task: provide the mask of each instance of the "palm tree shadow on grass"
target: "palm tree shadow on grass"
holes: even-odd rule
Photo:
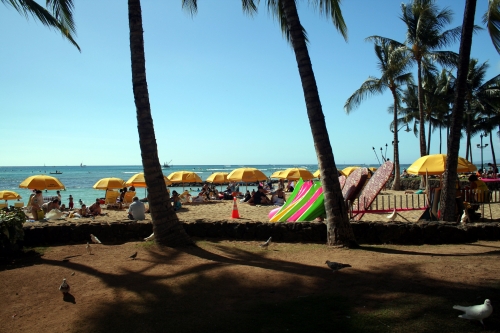
[[[377,265],[375,269],[362,271],[354,267],[334,274],[326,268],[264,257],[259,253],[216,244],[216,253],[195,246],[175,250],[164,248],[152,249],[146,259],[147,264],[142,270],[134,271],[124,268],[118,274],[104,273],[86,265],[71,262],[65,263],[48,259],[45,264],[62,266],[98,277],[108,286],[112,288],[115,296],[112,301],[96,301],[91,310],[73,325],[75,332],[107,332],[111,331],[132,332],[194,332],[198,331],[243,332],[378,332],[401,331],[404,327],[408,331],[442,331],[465,332],[482,329],[480,325],[457,319],[459,312],[452,309],[452,305],[462,303],[466,300],[481,302],[488,296],[493,302],[500,300],[498,289],[490,286],[467,285],[459,281],[452,283],[433,279],[422,272],[418,263],[399,265]],[[500,329],[500,321],[495,317],[486,319],[488,329]],[[236,266],[245,266],[244,269],[230,270]],[[160,274],[157,268],[164,264]]]

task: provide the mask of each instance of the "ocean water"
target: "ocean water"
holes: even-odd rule
[[[73,196],[76,207],[80,199],[86,204],[93,203],[95,199],[104,197],[106,191],[93,189],[92,187],[100,178],[115,177],[120,178],[126,181],[135,174],[143,171],[142,165],[134,166],[26,166],[18,167],[14,166],[0,167],[0,190],[11,190],[15,191],[21,195],[25,204],[32,190],[19,188],[19,184],[25,179],[31,176],[41,174],[49,174],[58,171],[63,174],[52,174],[56,177],[65,185],[66,189],[61,191],[62,199],[62,203],[68,204],[69,195]],[[253,167],[258,169],[268,176],[278,170],[283,170],[287,168],[296,167],[305,168],[314,173],[318,168],[317,164],[304,164],[302,165],[173,165],[169,168],[164,168],[163,173],[167,176],[171,173],[177,171],[195,171],[203,181],[214,172],[230,172],[236,168],[245,167]],[[184,189],[190,190],[191,194],[196,195],[199,189],[189,184],[184,184]],[[143,188],[136,188],[137,195],[141,198],[146,196],[146,190]],[[54,190],[44,191],[44,196],[56,196],[56,191]],[[251,191],[256,186],[246,186],[243,183],[240,187],[240,191],[247,189]],[[342,169],[350,165],[346,165],[338,164],[337,168]],[[378,167],[378,165],[358,165],[365,167]],[[410,165],[401,165],[401,170],[408,167]],[[216,188],[221,189],[220,185]],[[179,188],[173,187],[179,191]]]

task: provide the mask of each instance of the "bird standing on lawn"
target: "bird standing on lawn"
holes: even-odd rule
[[[132,260],[136,260],[135,259],[137,256],[138,252],[136,252],[130,256],[128,257],[131,258]]]
[[[265,242],[259,245],[260,247],[265,248],[267,249],[272,239],[272,237],[268,237],[270,238]]]
[[[493,313],[493,308],[489,299],[486,299],[483,304],[465,307],[465,306],[456,305],[452,308],[465,312],[457,317],[471,320],[479,320],[484,327],[483,319],[488,317]]]
[[[92,249],[89,243],[88,241],[86,247],[87,253],[91,255],[92,253]]]
[[[100,240],[95,236],[92,234],[90,234],[90,235],[92,242],[98,244],[102,244]]]
[[[331,262],[328,260],[325,262],[332,271],[335,272],[343,268],[349,267],[353,267],[351,265],[347,264],[340,263],[336,262]]]
[[[60,291],[64,294],[69,293],[70,289],[70,287],[67,283],[65,278],[64,278],[62,283],[59,288]]]

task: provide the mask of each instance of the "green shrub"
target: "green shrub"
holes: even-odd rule
[[[8,208],[0,210],[0,253],[9,253],[14,252],[20,250],[20,245],[19,241],[23,241],[24,235],[23,225],[26,220],[26,216],[24,212],[20,209],[15,208],[7,209]]]

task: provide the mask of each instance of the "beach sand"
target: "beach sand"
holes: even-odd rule
[[[240,219],[232,219],[233,200],[222,200],[218,201],[210,201],[203,203],[185,204],[177,213],[178,217],[181,222],[209,222],[227,221],[250,222],[269,222],[268,213],[278,206],[252,206],[246,203],[236,202]],[[385,209],[390,200],[392,204],[395,200],[397,207],[403,201],[409,200],[413,197],[414,202],[419,201],[421,205],[424,199],[424,195],[405,195],[405,191],[398,191],[386,190],[378,194],[379,210],[383,201]],[[128,221],[126,209],[119,210],[109,209],[103,209],[104,216],[97,216],[93,222],[111,223],[115,222]],[[409,211],[399,212],[394,221],[399,222],[417,222],[422,214],[424,210],[413,210]],[[387,217],[388,213],[380,214],[365,214],[361,221],[389,221]],[[67,218],[63,220],[54,220],[46,223],[55,224],[60,224],[69,222],[76,223],[85,223],[90,221],[90,218]],[[492,217],[493,221],[500,221],[500,204],[491,204]],[[485,214],[486,218],[490,219],[489,208],[487,204],[485,207]],[[44,223],[38,222],[27,222],[24,226],[35,225],[41,225]],[[150,214],[146,214],[146,220],[151,220]]]

